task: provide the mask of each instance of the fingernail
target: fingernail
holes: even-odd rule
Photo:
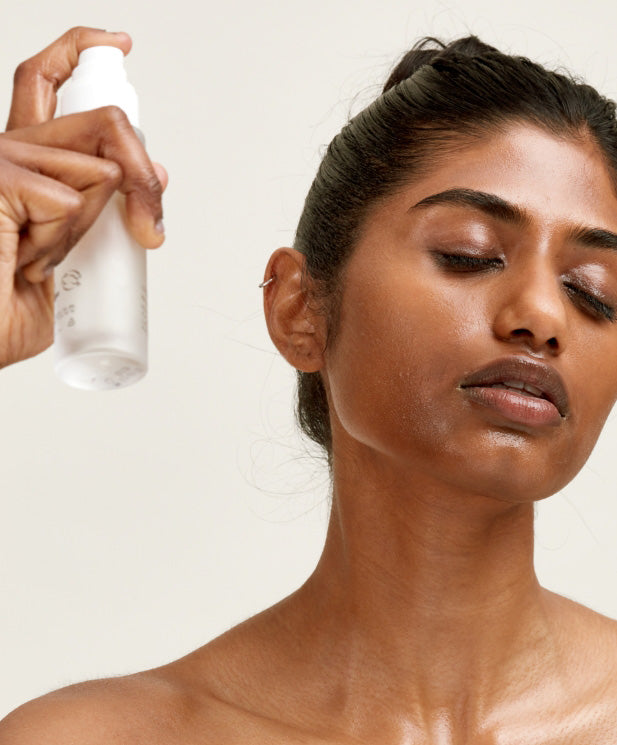
[[[43,272],[43,276],[47,279],[48,277],[52,275],[55,269],[56,265],[55,263],[51,263],[45,268]]]
[[[155,227],[155,231],[161,234],[165,233],[165,228],[164,223],[162,219],[161,219],[156,222]]]

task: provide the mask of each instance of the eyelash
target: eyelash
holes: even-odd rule
[[[503,265],[503,261],[498,258],[481,258],[463,254],[450,254],[438,252],[434,255],[439,264],[453,271],[462,273],[478,271],[489,271]],[[613,322],[617,321],[617,314],[614,308],[602,302],[597,298],[576,285],[565,282],[564,286],[577,302],[582,303],[587,311],[590,311],[593,316]]]

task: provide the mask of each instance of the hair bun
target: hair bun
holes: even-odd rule
[[[412,75],[422,66],[433,63],[437,59],[446,59],[453,56],[462,57],[472,57],[482,55],[488,52],[497,52],[497,49],[484,43],[475,34],[455,40],[448,44],[434,37],[425,37],[419,40],[402,58],[391,73],[383,89],[384,93],[392,87]]]

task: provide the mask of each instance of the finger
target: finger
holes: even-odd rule
[[[36,266],[29,267],[29,277],[33,270],[33,276],[43,275],[45,269],[60,262],[73,245],[92,225],[122,180],[122,171],[117,163],[71,151],[50,148],[2,139],[0,143],[0,149],[10,162],[60,182],[81,193],[84,200],[82,208],[73,221],[71,236],[73,243],[63,241],[50,252],[46,250],[44,240],[39,240],[39,228],[33,225],[20,242],[20,255],[17,268],[24,267],[32,262],[36,262]],[[21,178],[27,178],[27,174],[23,173]]]
[[[137,241],[144,247],[153,248],[160,246],[164,240],[164,233],[162,229],[162,184],[144,148],[123,111],[119,107],[109,106],[91,111],[73,114],[46,122],[40,125],[11,131],[1,137],[94,155],[116,162],[121,168],[124,175],[118,189],[126,195],[127,221],[129,229]]]
[[[55,113],[57,100],[57,90],[70,76],[73,69],[77,66],[79,53],[90,46],[107,45],[118,47],[127,55],[133,43],[127,33],[112,33],[102,30],[84,27],[76,27],[71,29],[39,53],[21,63],[15,71],[12,101],[7,126],[7,130],[34,125],[52,119]]]
[[[162,164],[157,162],[152,162],[152,165],[161,185],[163,193],[167,187],[169,179],[167,171]]]
[[[70,150],[43,146],[26,142],[22,142],[0,136],[0,157],[18,166],[60,181],[79,191],[83,191],[102,182],[111,181],[117,187],[122,182],[122,170],[117,163],[101,158],[95,157]]]
[[[44,223],[30,223],[27,231],[22,237],[19,247],[19,257],[15,268],[23,270],[23,274],[29,281],[34,283],[43,281],[64,258],[93,224],[115,190],[115,186],[112,179],[99,182],[78,193],[83,197],[83,202],[76,212],[67,214],[67,225]]]
[[[32,173],[4,160],[1,164],[2,180],[0,198],[0,264],[4,269],[0,274],[0,293],[7,291],[9,282],[13,284],[15,277],[33,256],[40,258],[46,255],[55,260],[77,241],[74,232],[74,225],[83,209],[85,198],[78,192],[66,185],[42,175]],[[42,281],[44,276],[34,276],[29,272],[24,275],[28,281]]]

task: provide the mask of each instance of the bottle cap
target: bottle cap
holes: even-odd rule
[[[131,124],[135,127],[139,127],[139,115],[137,94],[128,80],[124,66],[124,54],[119,48],[107,46],[96,46],[85,49],[80,53],[77,67],[73,71],[72,76],[61,90],[60,115],[66,115],[94,109],[110,105],[118,106],[125,112]]]

